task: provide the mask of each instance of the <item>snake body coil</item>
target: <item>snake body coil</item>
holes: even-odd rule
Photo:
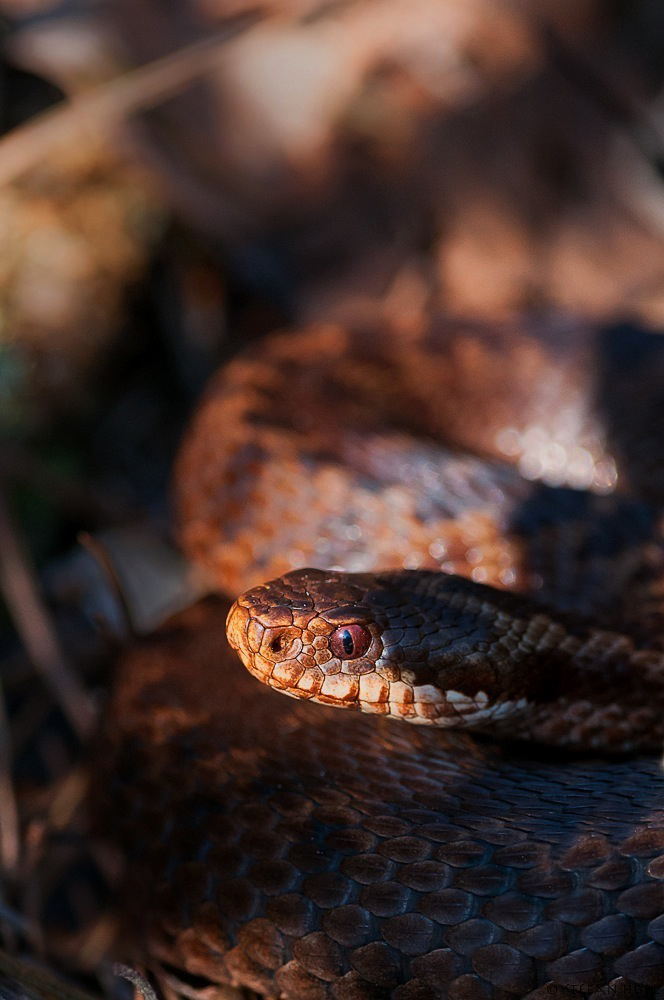
[[[487,329],[441,322],[401,337],[386,328],[307,330],[268,341],[261,355],[236,358],[212,383],[180,455],[177,490],[184,545],[224,591],[239,598],[229,615],[229,636],[254,674],[300,700],[285,700],[244,673],[220,637],[228,607],[213,598],[188,611],[124,659],[109,714],[107,732],[117,798],[110,821],[130,855],[132,900],[140,934],[155,960],[193,976],[190,987],[229,982],[293,1000],[426,1000],[566,996],[654,996],[664,985],[664,781],[661,763],[664,656],[661,435],[664,430],[664,346],[658,337],[624,329],[598,334],[563,323]],[[408,727],[380,716],[401,716],[424,724]],[[342,713],[312,700],[370,711]],[[479,722],[478,738],[454,727]]]

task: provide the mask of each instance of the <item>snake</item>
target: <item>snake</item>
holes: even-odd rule
[[[124,955],[156,966],[189,996],[221,996],[228,985],[287,1000],[459,1000],[562,997],[659,997],[664,987],[664,547],[663,534],[664,338],[626,323],[603,329],[575,317],[532,314],[495,323],[439,315],[396,326],[383,314],[277,333],[237,354],[213,377],[185,435],[176,464],[174,490],[180,540],[212,592],[129,649],[119,664],[104,727],[104,829],[125,852]]]

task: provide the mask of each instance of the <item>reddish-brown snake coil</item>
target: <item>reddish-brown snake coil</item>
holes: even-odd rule
[[[212,382],[182,449],[176,474],[182,543],[229,596],[245,592],[229,616],[229,637],[254,673],[300,700],[288,700],[252,680],[223,643],[227,604],[212,598],[182,614],[123,660],[110,709],[106,735],[116,796],[109,821],[130,856],[130,896],[140,948],[196,987],[225,982],[296,1000],[424,1000],[568,996],[655,996],[664,985],[664,778],[662,772],[664,558],[662,549],[664,342],[626,328],[596,333],[562,321],[489,329],[437,320],[425,331],[313,329],[274,338],[233,361]],[[474,718],[486,732],[474,735],[449,725]],[[369,710],[340,712],[312,700]],[[398,724],[384,715],[404,716],[423,725]]]

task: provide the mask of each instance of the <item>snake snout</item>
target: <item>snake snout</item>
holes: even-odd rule
[[[246,640],[246,632],[249,619],[248,612],[236,601],[231,607],[226,620],[226,633],[228,641],[232,648],[236,650],[244,661],[243,652]]]

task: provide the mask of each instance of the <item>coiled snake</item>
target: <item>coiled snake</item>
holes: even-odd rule
[[[253,673],[300,700],[287,700],[249,677],[223,642],[226,603],[213,597],[190,609],[123,659],[105,730],[115,799],[107,821],[130,855],[131,941],[196,987],[225,982],[296,1000],[415,1000],[569,996],[657,996],[664,985],[664,779],[661,760],[664,711],[664,551],[662,542],[664,399],[664,340],[626,327],[597,332],[570,321],[544,320],[494,327],[436,319],[427,329],[391,330],[385,321],[281,334],[236,358],[212,380],[178,460],[176,491],[183,545],[228,595],[246,592],[229,613],[229,637]],[[315,700],[369,711],[337,711]],[[423,725],[404,725],[382,716],[401,716]]]

